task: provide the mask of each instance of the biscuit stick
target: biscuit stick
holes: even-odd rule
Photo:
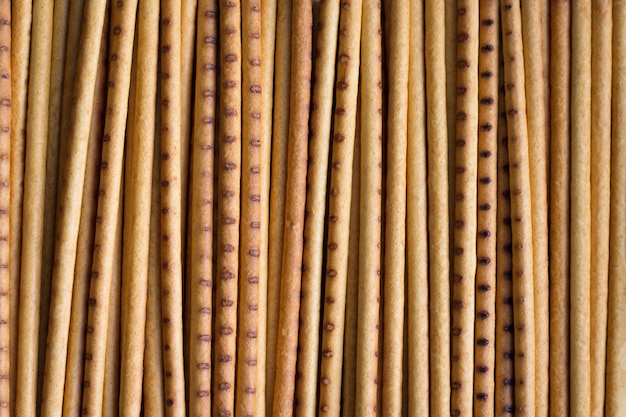
[[[428,308],[428,267],[427,168],[426,105],[424,40],[424,0],[411,2],[410,13],[410,24],[408,104],[407,193],[407,268],[408,272],[407,285],[408,295],[407,300],[408,322],[408,415],[429,415],[429,359],[428,355],[429,341]],[[373,191],[365,194],[373,195]]]
[[[130,164],[125,174],[127,179],[126,183],[132,190],[126,190],[126,217],[124,227],[127,238],[123,248],[121,345],[120,358],[120,412],[122,416],[138,414],[141,408],[141,385],[135,382],[141,381],[144,361],[145,334],[151,334],[152,347],[157,346],[161,350],[160,330],[155,329],[152,333],[147,333],[146,317],[147,289],[149,278],[158,279],[158,271],[149,277],[149,258],[154,239],[150,231],[155,216],[159,216],[159,210],[150,205],[153,185],[152,174],[153,164],[158,165],[158,159],[153,162],[153,152],[160,154],[155,142],[155,104],[157,85],[159,2],[155,0],[140,0],[138,9],[136,78],[130,80],[132,84],[136,84],[135,95],[128,98],[134,102],[133,121],[133,130],[128,132],[129,139],[126,145],[131,145]],[[146,412],[164,400],[160,397],[146,403]],[[160,375],[151,375],[149,387],[157,388]],[[152,368],[154,362],[162,363],[160,355],[154,355],[145,369]],[[146,348],[146,356],[154,351]],[[161,286],[153,281],[152,288]],[[160,310],[153,313],[150,318],[154,317]],[[123,300],[134,300],[129,302]]]
[[[590,307],[591,395],[591,416],[604,416],[605,393],[606,347],[608,285],[610,212],[611,138],[611,105],[612,23],[612,1],[597,0],[592,3],[592,31],[591,130],[591,211],[591,303]]]
[[[303,265],[301,293],[305,296],[301,300],[297,369],[299,376],[296,386],[296,415],[301,416],[314,416],[317,412],[317,398],[319,350],[320,336],[319,330],[321,309],[324,250],[324,231],[327,196],[328,164],[330,151],[331,124],[336,62],[337,41],[340,5],[337,1],[321,2],[317,27],[316,54],[310,114],[309,162],[307,176],[306,218],[305,217]]]
[[[444,3],[434,0],[426,0],[425,9],[425,48],[427,117],[428,210],[429,278],[429,313],[430,343],[429,350],[430,372],[430,412],[435,415],[442,415],[450,412],[450,328],[449,247],[448,174],[448,136],[446,116],[446,83],[442,76],[445,72],[445,22]]]
[[[16,367],[17,373],[15,414],[27,416],[36,415],[38,365],[40,296],[43,243],[45,180],[45,164],[47,147],[49,82],[51,58],[53,2],[49,0],[39,0],[33,4],[33,27],[31,41],[30,73],[28,77],[28,115],[26,119],[26,149],[24,171],[24,183],[21,252],[22,258],[28,261],[21,263],[21,270],[19,290],[19,337],[17,347],[18,354]],[[21,129],[17,124],[14,128]],[[20,108],[19,101],[16,108]]]
[[[498,123],[499,39],[499,5],[497,0],[484,0],[480,3],[479,24],[479,56],[478,67],[479,73],[492,72],[494,76],[487,78],[482,76],[478,81],[478,132],[477,199],[478,207],[476,229],[476,255],[477,259],[476,282],[474,384],[474,416],[494,416],[494,399],[495,331],[496,275],[496,250],[497,207],[498,203],[497,184],[498,171],[497,164]],[[487,205],[492,207],[486,211]]]
[[[524,65],[520,4],[518,0],[502,0],[501,5],[501,19],[503,38],[504,74],[508,140],[508,150],[510,171],[513,265],[513,296],[515,335],[515,406],[518,414],[531,416],[535,416],[535,342],[534,319],[532,222],[528,135],[526,117],[526,109]]]
[[[32,1],[21,1],[11,5],[11,43],[10,47],[11,83],[11,100],[12,106],[10,126],[10,181],[9,190],[10,194],[9,213],[10,230],[9,234],[10,266],[9,300],[10,306],[10,331],[11,337],[9,342],[10,364],[9,378],[11,387],[17,387],[17,365],[18,351],[17,344],[18,324],[19,290],[21,267],[22,229],[22,211],[25,157],[26,126],[28,74],[32,15]],[[15,414],[17,388],[10,391],[10,414]]]

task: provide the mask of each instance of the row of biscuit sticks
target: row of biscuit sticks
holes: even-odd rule
[[[626,411],[626,365],[621,354],[626,342],[626,170],[625,122],[626,4],[603,0],[565,2],[356,0],[317,1],[205,0],[0,0],[0,297],[0,414],[57,416],[84,415],[372,415],[623,415]]]

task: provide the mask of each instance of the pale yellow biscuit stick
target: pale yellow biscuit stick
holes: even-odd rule
[[[572,28],[571,136],[570,148],[571,152],[571,192],[570,223],[571,233],[570,260],[570,295],[571,299],[570,318],[570,381],[570,410],[572,417],[590,415],[590,381],[590,340],[591,332],[590,325],[591,299],[590,295],[591,251],[591,173],[590,165],[591,153],[591,67],[592,59],[591,2],[577,0],[572,2]]]
[[[330,164],[329,201],[328,205],[327,254],[326,264],[322,327],[319,406],[318,413],[327,416],[339,416],[341,395],[343,351],[348,264],[352,178],[359,73],[362,8],[362,1],[358,0],[343,5],[340,13],[338,58],[336,79],[334,121]]]
[[[94,98],[94,105],[92,114],[82,199],[81,214],[77,245],[76,265],[74,271],[74,283],[72,291],[72,300],[67,353],[66,373],[63,398],[63,416],[67,417],[79,414],[81,409],[83,384],[82,380],[84,365],[86,326],[87,320],[87,303],[89,296],[90,275],[92,265],[93,247],[95,232],[95,220],[97,213],[98,191],[100,172],[101,151],[105,117],[106,99],[106,90],[109,30],[108,25],[109,13],[105,17],[105,23],[102,37]]]
[[[535,333],[534,328],[533,255],[530,168],[526,107],[523,48],[520,4],[519,0],[502,0],[501,5],[501,19],[503,39],[504,75],[507,120],[510,184],[513,263],[513,296],[515,335],[515,406],[517,415],[535,416]]]
[[[283,248],[287,170],[288,133],[289,129],[291,74],[291,30],[292,1],[279,1],[277,6],[275,52],[275,64],[272,138],[271,143],[271,175],[269,221],[269,234],[267,307],[266,374],[266,413],[273,409],[274,382],[275,378],[277,353],[276,348],[279,314],[279,301]]]
[[[551,123],[550,204],[550,344],[550,415],[554,417],[566,415],[569,410],[569,298],[569,278],[570,170],[570,82],[571,40],[570,36],[571,16],[571,4],[567,2],[551,2],[551,50],[550,89]]]
[[[477,199],[478,207],[476,229],[476,255],[477,259],[476,274],[474,384],[474,416],[494,416],[494,383],[495,351],[496,257],[497,249],[496,244],[497,210],[498,201],[497,186],[498,169],[497,164],[498,124],[499,52],[499,5],[497,0],[484,0],[480,3],[479,20],[479,53],[478,68],[480,73],[488,71],[494,73],[492,77],[478,79],[478,132]],[[492,206],[490,210],[485,210],[486,205]]]
[[[592,31],[591,130],[591,211],[591,286],[590,324],[591,338],[590,343],[591,361],[590,365],[591,375],[591,416],[598,417],[604,416],[605,404],[606,338],[607,326],[610,211],[611,137],[612,21],[612,2],[608,0],[595,0],[592,4]]]
[[[18,324],[19,290],[21,267],[22,227],[22,212],[25,154],[28,72],[30,49],[30,42],[32,15],[32,1],[24,1],[12,4],[11,15],[11,46],[10,50],[11,62],[11,100],[12,106],[10,128],[10,183],[9,190],[10,194],[9,213],[10,228],[9,237],[9,245],[11,265],[10,270],[9,296],[10,310],[10,332],[11,336],[9,345],[10,361],[10,369],[9,378],[11,387],[17,387],[17,361],[18,353],[17,344]],[[10,407],[11,415],[15,413],[16,396],[17,390],[13,388],[10,393]]]
[[[615,0],[613,4],[613,76],[612,136],[611,183],[609,279],[607,364],[606,385],[606,417],[616,417],[626,415],[626,366],[624,346],[626,346],[626,174],[626,102],[622,99],[626,93],[626,26],[626,5],[624,1]]]
[[[10,52],[11,44],[11,1],[3,0],[0,3],[0,185],[0,284],[2,301],[0,305],[0,320],[2,324],[0,330],[0,415],[5,416],[10,415],[11,391],[16,389],[10,385],[11,361],[10,355],[11,323],[9,298],[11,293],[10,270],[12,266],[10,256],[10,182],[11,167],[10,163],[11,143],[11,134],[10,130],[11,122],[11,56]]]
[[[28,79],[28,115],[26,119],[26,149],[24,171],[24,183],[21,252],[22,258],[29,261],[21,263],[21,270],[19,290],[19,337],[17,347],[18,354],[16,370],[17,370],[15,415],[35,415],[37,406],[37,394],[40,311],[40,298],[43,243],[45,180],[45,163],[47,146],[49,82],[51,59],[53,2],[49,0],[35,1],[33,7],[33,27],[31,41],[31,54]]]
[[[410,13],[410,26],[408,100],[407,196],[407,289],[408,337],[407,341],[408,371],[408,415],[429,415],[429,364],[428,351],[429,345],[428,302],[428,226],[427,209],[428,205],[427,192],[426,97],[425,77],[424,0],[411,2]]]
[[[298,378],[296,382],[296,416],[314,416],[317,412],[317,398],[321,308],[324,249],[324,231],[327,196],[328,164],[330,153],[330,141],[335,74],[340,3],[335,1],[321,2],[317,22],[317,35],[315,49],[316,56],[313,82],[310,115],[309,160],[307,179],[306,218],[305,216],[303,265],[301,292],[304,296],[301,301],[297,368]]]
[[[445,4],[435,0],[426,0],[425,9],[425,45],[427,124],[428,153],[427,157],[428,169],[428,221],[429,267],[429,312],[430,344],[429,349],[430,371],[430,412],[435,415],[443,415],[450,412],[450,298],[449,273],[450,269],[449,254],[448,163],[448,135],[446,113],[446,84],[442,74],[446,73],[445,12]]]
[[[191,235],[189,239],[190,261],[190,269],[188,273],[190,288],[189,330],[190,334],[189,383],[189,410],[192,415],[209,415],[211,411],[210,395],[211,381],[211,356],[210,341],[212,336],[213,282],[212,260],[213,256],[213,209],[215,202],[214,189],[214,159],[215,131],[217,76],[217,37],[218,33],[217,4],[216,0],[201,0],[198,5],[198,18],[200,23],[197,28],[195,99],[194,129],[191,153],[191,168],[190,221]]]

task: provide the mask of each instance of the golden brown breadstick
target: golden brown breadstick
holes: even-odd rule
[[[508,145],[504,90],[503,60],[500,58],[498,74],[499,94],[498,98],[497,157],[497,210],[496,251],[497,255],[496,270],[496,298],[495,319],[496,323],[495,336],[495,401],[494,408],[495,416],[509,416],[515,414],[515,407],[514,384],[515,380],[514,357],[514,329],[512,255],[511,211],[510,197]],[[502,58],[502,44],[500,43],[500,55]]]
[[[217,77],[217,38],[218,32],[217,9],[217,0],[201,0],[198,5],[198,16],[199,20],[196,50],[196,82],[194,128],[192,146],[192,163],[190,211],[190,225],[192,233],[189,240],[191,259],[189,275],[190,289],[190,323],[189,410],[192,415],[210,415],[211,359],[210,341],[212,336],[213,238],[214,172],[214,156]]]
[[[327,232],[327,251],[322,329],[319,410],[324,415],[339,416],[340,410],[343,352],[342,348],[345,323],[345,313],[349,241],[353,159],[356,122],[356,115],[360,53],[362,2],[356,1],[341,9],[335,99],[334,122],[332,139],[333,143],[330,164],[329,202],[328,206],[329,220]]]
[[[22,258],[29,261],[21,263],[21,270],[19,290],[19,329],[16,388],[17,392],[15,414],[20,415],[35,415],[37,396],[40,297],[43,243],[45,180],[45,165],[40,162],[45,161],[47,148],[49,81],[51,62],[52,27],[53,15],[53,2],[49,0],[35,1],[33,7],[33,31],[32,29],[30,68],[38,69],[29,73],[28,104],[28,116],[26,120],[26,148],[24,178],[22,245]]]
[[[491,71],[478,68],[478,3],[469,1],[458,0],[458,8],[464,12],[458,14],[457,23],[457,71],[456,130],[455,153],[455,201],[452,294],[451,306],[452,310],[451,375],[451,409],[453,414],[468,415],[472,413],[474,337],[476,253],[476,217],[477,207],[482,211],[493,211],[491,203],[481,201],[478,207],[476,189],[477,177],[478,123],[478,71]],[[479,126],[482,131],[494,128],[487,124]],[[481,184],[490,183],[492,178],[480,178]]]
[[[569,246],[570,162],[570,35],[571,5],[567,2],[551,2],[551,62],[550,81],[551,95],[550,100],[551,110],[550,219],[550,383],[550,415],[554,417],[567,415],[569,408]]]
[[[612,22],[612,1],[596,0],[592,3],[592,32],[591,129],[591,209],[591,266],[590,345],[591,361],[590,366],[591,378],[590,382],[591,392],[590,416],[604,417],[606,354],[609,248],[611,150],[611,106]]]
[[[501,3],[501,19],[503,38],[504,75],[507,121],[509,166],[511,197],[511,218],[513,254],[513,296],[515,335],[515,407],[518,414],[533,416],[535,412],[535,346],[534,315],[532,219],[528,137],[526,114],[525,79],[520,4],[519,0],[506,0]]]
[[[276,361],[277,355],[276,348],[279,314],[279,304],[283,248],[287,170],[287,157],[290,107],[291,35],[292,1],[279,1],[277,8],[275,50],[275,67],[273,131],[271,142],[271,170],[268,267],[266,365],[266,413],[273,409],[274,382],[276,370]]]
[[[0,4],[0,154],[0,211],[0,284],[2,301],[0,307],[0,415],[5,416],[10,415],[11,398],[11,391],[17,389],[10,385],[11,362],[10,353],[11,328],[10,303],[7,299],[11,292],[10,272],[11,266],[9,241],[10,237],[10,216],[9,209],[10,197],[11,167],[10,163],[11,143],[10,129],[11,123],[11,56],[10,52],[11,44],[11,1],[3,0]]]
[[[406,0],[398,0],[391,3],[389,34],[389,110],[387,122],[388,143],[387,148],[386,204],[385,237],[387,243],[384,254],[384,264],[385,276],[383,294],[385,306],[383,319],[385,328],[383,343],[383,382],[382,405],[384,412],[390,415],[399,415],[402,410],[402,373],[404,310],[404,287],[406,232],[406,164],[407,138],[408,70],[410,11],[410,3]]]
[[[446,72],[445,40],[444,36],[446,23],[443,3],[435,0],[426,0],[425,9],[425,50],[427,107],[428,169],[428,215],[429,264],[429,308],[430,346],[429,350],[430,368],[430,413],[437,415],[450,413],[450,322],[449,251],[448,168],[448,134],[446,116],[446,84],[441,75]]]
[[[591,222],[591,172],[590,168],[591,146],[591,8],[591,2],[577,0],[572,2],[572,48],[571,119],[571,197],[570,220],[571,236],[570,259],[570,295],[571,299],[570,320],[571,335],[570,340],[570,377],[571,381],[570,390],[571,399],[570,412],[573,417],[590,415],[590,337],[591,333],[590,326]]]
[[[444,25],[441,29],[445,37],[445,62],[446,84],[446,111],[447,119],[448,163],[447,167],[448,171],[448,195],[449,219],[454,220],[455,188],[455,153],[456,131],[456,110],[457,90],[456,65],[457,57],[456,53],[457,49],[456,28],[457,28],[458,0],[445,1],[445,12],[443,8],[440,12],[445,14],[445,21]],[[453,256],[452,252],[454,245],[454,234],[453,221],[449,221],[449,255],[451,260]]]
[[[151,233],[151,226],[159,230],[158,216],[158,187],[151,207],[150,203],[153,190],[153,164],[158,167],[159,158],[153,158],[153,153],[160,156],[160,148],[155,142],[155,101],[157,93],[159,2],[155,0],[140,0],[137,21],[137,61],[135,78],[131,79],[131,84],[136,84],[135,95],[130,97],[134,104],[132,131],[128,132],[127,145],[131,145],[130,164],[126,173],[126,216],[123,233],[127,236],[123,246],[122,299],[134,301],[122,303],[120,369],[120,412],[122,416],[137,415],[141,409],[142,387],[136,382],[141,380],[144,363],[144,351],[154,359],[146,362],[145,369],[151,383],[146,385],[154,390],[163,389],[162,373],[149,373],[156,368],[162,371],[161,340],[160,324],[155,328],[154,321],[160,322],[160,309],[154,307],[155,302],[160,307],[160,300],[155,300],[155,287],[159,288],[159,269],[148,269],[149,257],[158,259],[155,238]],[[146,413],[157,408],[159,404],[163,404],[163,390],[159,395],[146,400]],[[147,287],[149,280],[152,284],[149,291],[153,298],[148,311],[152,326],[146,324]],[[151,335],[149,348],[145,339],[146,335]]]
[[[626,167],[626,103],[623,99],[626,89],[626,4],[622,1],[614,1],[613,6],[613,81],[612,132],[610,234],[609,296],[608,307],[608,329],[606,391],[606,417],[620,417],[626,414],[626,361],[624,361],[624,346],[626,346],[626,210],[626,178],[624,174]]]
[[[87,324],[87,301],[89,297],[90,273],[91,273],[98,195],[102,141],[104,127],[106,100],[106,89],[109,27],[108,26],[109,12],[105,16],[105,23],[103,27],[94,99],[94,103],[87,154],[82,200],[74,277],[67,357],[63,404],[63,416],[67,417],[79,414],[81,409],[83,385],[82,381],[84,365],[86,328]]]
[[[18,351],[17,344],[18,324],[19,290],[21,267],[22,229],[22,211],[25,153],[28,73],[30,49],[30,42],[32,15],[32,1],[11,3],[11,47],[10,51],[11,61],[11,100],[12,106],[10,128],[10,184],[9,189],[10,195],[9,212],[10,230],[9,235],[10,265],[10,292],[9,296],[10,310],[10,332],[11,336],[9,344],[10,362],[10,369],[9,378],[11,387],[17,387],[17,363]],[[10,393],[10,413],[15,415],[16,397],[17,389],[12,389]]]
[[[291,415],[294,405],[296,358],[302,267],[304,220],[307,170],[310,97],[310,79],[312,64],[312,2],[308,1],[294,2],[291,23],[292,40],[291,45],[291,77],[289,135],[286,168],[287,172],[283,242],[287,243],[283,251],[280,281],[280,310],[278,314],[275,366],[274,395],[271,414],[279,417]]]
[[[307,176],[307,189],[303,260],[302,285],[301,292],[304,296],[301,301],[297,367],[298,378],[296,385],[296,416],[314,416],[317,412],[317,399],[319,348],[320,337],[319,330],[321,312],[322,286],[324,251],[324,222],[326,211],[328,168],[330,149],[331,124],[336,62],[337,40],[339,17],[339,2],[322,2],[320,8],[317,23],[316,54],[310,115],[309,160]]]
[[[476,274],[474,384],[474,416],[494,416],[494,398],[495,330],[496,276],[496,237],[498,196],[497,191],[498,168],[497,163],[498,124],[499,38],[499,5],[497,0],[481,0],[479,16],[479,50],[478,67],[479,73],[489,71],[493,73],[492,77],[478,79],[478,86],[478,132],[477,203],[480,208],[477,213],[476,234]],[[485,210],[487,205],[491,206],[491,210]]]

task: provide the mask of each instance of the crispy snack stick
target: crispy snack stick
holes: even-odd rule
[[[570,173],[570,67],[571,41],[570,37],[571,15],[571,4],[567,2],[551,2],[551,56],[550,82],[551,94],[550,101],[551,111],[550,216],[550,354],[550,415],[554,417],[567,415],[569,408],[569,283],[569,277]]]
[[[95,232],[95,222],[97,210],[102,142],[104,127],[106,103],[106,84],[108,69],[108,44],[109,30],[108,26],[109,12],[105,16],[105,23],[103,27],[96,84],[94,96],[94,106],[92,115],[82,199],[81,214],[77,246],[77,252],[73,286],[66,369],[63,404],[63,416],[67,417],[80,414],[82,400],[84,363],[89,291]]]
[[[442,76],[446,70],[445,40],[444,36],[446,23],[444,3],[434,0],[426,0],[425,9],[425,45],[427,114],[428,162],[428,228],[429,250],[429,311],[430,345],[429,349],[430,369],[430,413],[437,415],[450,413],[450,328],[449,245],[448,174],[448,134],[446,116],[446,83]]]
[[[591,336],[590,344],[591,358],[590,368],[591,374],[591,401],[590,410],[593,417],[604,417],[607,326],[610,212],[611,139],[612,19],[612,2],[604,0],[597,0],[592,3],[592,31],[591,131],[591,213],[591,284],[590,326]]]
[[[474,384],[474,416],[494,416],[494,395],[495,391],[494,380],[495,351],[496,259],[496,238],[498,195],[497,190],[498,167],[497,163],[498,123],[499,40],[499,5],[497,0],[484,0],[480,2],[479,23],[479,56],[478,67],[479,73],[490,71],[495,76],[478,79],[478,132],[477,203],[480,208],[477,213],[476,236],[477,243],[476,250],[477,263],[476,278]],[[491,210],[484,210],[486,204],[491,206]]]
[[[24,1],[11,4],[11,43],[10,47],[11,83],[11,100],[12,106],[10,126],[10,182],[9,189],[10,195],[9,212],[10,230],[9,234],[10,266],[9,300],[10,306],[10,331],[11,337],[9,342],[10,364],[9,380],[12,387],[17,387],[17,365],[18,351],[17,344],[18,324],[19,290],[21,267],[22,229],[22,212],[25,158],[26,126],[28,73],[30,49],[30,42],[32,15],[32,1]],[[15,414],[16,399],[17,389],[12,389],[10,393],[10,414]]]
[[[135,79],[131,79],[131,84],[136,84],[135,95],[130,98],[134,103],[132,131],[128,132],[129,139],[127,145],[131,145],[130,164],[126,173],[126,187],[133,190],[126,190],[127,202],[127,216],[124,227],[127,238],[123,248],[122,300],[134,300],[130,302],[123,302],[122,307],[120,367],[120,412],[122,416],[137,415],[141,408],[141,385],[135,382],[141,380],[144,358],[145,334],[150,335],[152,351],[146,347],[146,355],[161,349],[160,328],[148,333],[146,320],[147,286],[152,277],[152,288],[161,286],[154,281],[159,278],[158,271],[150,274],[148,263],[155,237],[151,235],[151,217],[159,216],[159,210],[150,205],[150,197],[153,192],[153,165],[159,165],[153,159],[153,153],[159,154],[159,148],[155,143],[155,102],[157,89],[159,2],[155,0],[140,0],[138,8],[137,27],[137,62]],[[162,361],[160,353],[154,353],[149,364],[145,364],[146,372],[155,368],[162,369]],[[146,402],[146,412],[159,404],[163,404],[163,395]],[[163,386],[159,376],[150,374],[150,387],[156,389]],[[158,310],[150,317],[155,317]]]
[[[17,347],[18,354],[16,370],[17,370],[15,415],[35,415],[37,407],[37,384],[38,368],[40,295],[43,246],[45,179],[45,165],[40,162],[45,161],[47,148],[49,81],[51,61],[53,2],[49,0],[35,1],[33,8],[33,27],[31,41],[30,73],[28,77],[28,116],[26,120],[26,152],[25,156],[21,254],[28,262],[22,262],[19,289],[19,337]]]
[[[508,140],[508,150],[510,171],[513,265],[513,296],[515,335],[515,406],[518,414],[531,416],[535,415],[535,349],[533,275],[533,255],[530,168],[527,125],[523,49],[520,4],[518,0],[501,0],[501,16],[503,40],[504,71]]]
[[[331,126],[335,76],[339,14],[340,7],[339,2],[321,2],[317,23],[316,54],[310,114],[309,161],[307,176],[307,191],[304,236],[304,245],[302,283],[301,292],[304,296],[301,301],[297,367],[298,379],[296,383],[296,416],[314,416],[317,412],[317,398],[321,308],[324,249],[324,230],[327,198],[328,164],[330,153]]]

